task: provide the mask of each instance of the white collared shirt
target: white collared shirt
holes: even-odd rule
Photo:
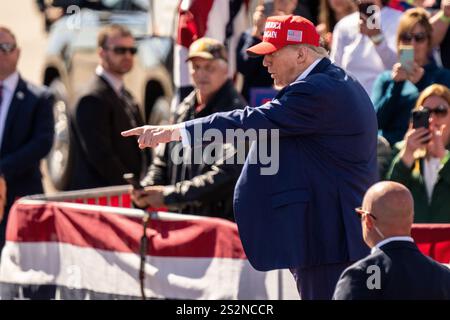
[[[120,79],[113,75],[107,71],[100,65],[98,65],[95,71],[96,75],[100,76],[105,79],[108,83],[114,90],[119,97],[121,97],[122,93],[123,84],[123,80]]]
[[[426,190],[428,198],[428,203],[431,203],[432,195],[434,188],[439,176],[439,172],[442,167],[441,159],[434,157],[430,157],[429,159],[425,158],[423,162],[423,177]]]
[[[320,62],[323,58],[318,58],[304,71],[300,74],[296,80],[292,83],[289,85],[292,85],[297,82],[302,80],[307,77],[310,73]]]
[[[390,70],[397,61],[397,52],[396,35],[399,22],[402,12],[385,6],[380,11],[381,31],[385,39],[380,44],[375,45],[370,38],[360,33],[359,22],[360,16],[358,11],[342,18],[336,25],[333,31],[333,38],[330,59],[337,65],[341,67],[348,73],[354,75],[364,88],[370,97],[372,93],[373,85],[379,74],[386,70]]]
[[[19,73],[16,71],[5,79],[2,83],[3,85],[3,92],[2,98],[3,96],[2,102],[0,108],[0,149],[2,144],[5,126],[6,124],[6,120],[10,107],[11,103],[19,81]]]
[[[386,244],[395,241],[406,241],[414,243],[414,241],[412,237],[406,236],[398,236],[394,237],[390,237],[383,240],[379,242],[373,247],[371,249],[371,254],[375,253],[381,247]]]

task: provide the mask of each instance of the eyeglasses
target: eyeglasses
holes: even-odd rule
[[[362,207],[357,207],[359,208],[355,208],[355,212],[357,213],[359,218],[361,219],[363,215],[367,215],[371,216],[374,220],[378,220],[377,219],[373,214],[368,211],[362,209]]]
[[[427,40],[428,38],[427,34],[425,32],[421,32],[419,33],[414,34],[408,33],[404,33],[399,36],[400,40],[404,43],[409,43],[414,39],[417,43],[421,43]]]
[[[445,117],[448,113],[448,107],[444,105],[438,105],[437,107],[433,108],[425,106],[422,106],[421,109],[423,110],[427,110],[431,116],[432,112],[433,113],[438,117]]]
[[[138,49],[135,47],[121,47],[117,46],[119,47],[107,48],[108,47],[103,48],[106,50],[110,50],[114,52],[115,54],[122,55],[126,54],[126,52],[128,52],[132,55],[134,55],[137,53]]]
[[[12,52],[16,49],[16,44],[10,43],[0,43],[0,51],[6,54],[10,54]]]

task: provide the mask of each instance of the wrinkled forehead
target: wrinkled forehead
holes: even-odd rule
[[[121,34],[118,32],[114,33],[112,33],[107,39],[106,44],[110,46],[121,45],[126,45],[126,46],[130,45],[130,46],[134,45],[135,41],[133,37],[131,36],[125,36]]]

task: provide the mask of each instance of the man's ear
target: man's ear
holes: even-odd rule
[[[105,53],[106,55],[106,50],[104,48],[100,47],[97,49],[98,56],[103,59],[104,59]]]
[[[306,60],[307,56],[307,51],[305,47],[302,47],[298,48],[297,54],[297,58],[299,63],[302,63]]]
[[[363,222],[364,223],[366,228],[368,229],[366,230],[371,230],[375,227],[374,226],[373,222],[370,216],[368,215],[366,215],[362,218],[364,219]]]

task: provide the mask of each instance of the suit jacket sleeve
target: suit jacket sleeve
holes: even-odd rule
[[[49,152],[52,146],[53,141],[54,129],[53,104],[53,97],[49,91],[44,91],[38,96],[34,112],[35,112],[33,124],[29,141],[16,151],[0,159],[0,172],[9,180],[14,179],[15,175],[20,174],[41,161]]]
[[[119,175],[110,173],[121,172],[126,172],[127,170],[125,166],[120,159],[114,152],[111,139],[109,135],[111,132],[111,120],[109,116],[109,106],[95,96],[88,95],[82,98],[79,102],[76,110],[74,123],[76,131],[79,136],[80,143],[87,160],[90,164],[105,180],[112,185],[118,185],[126,182]],[[120,135],[119,131],[116,135]]]
[[[191,179],[184,180],[167,187],[164,197],[164,203],[169,206],[174,205],[178,207],[198,203],[212,202],[220,199],[226,190],[232,191],[236,181],[242,169],[242,165],[238,164],[236,158],[232,164],[227,164],[226,160],[236,154],[234,148],[230,145],[223,145],[225,157],[217,161],[211,166],[211,170],[196,176]],[[158,147],[158,151],[153,163],[150,167],[149,172],[143,182],[143,186],[152,185],[171,185],[166,174],[168,161],[170,156],[166,148],[162,148]]]
[[[329,115],[329,105],[317,103],[318,98],[313,95],[317,95],[319,90],[315,90],[311,84],[305,82],[301,82],[284,89],[278,96],[279,98],[256,108],[248,107],[242,110],[236,110],[228,112],[218,113],[202,118],[189,121],[185,123],[185,128],[191,145],[195,146],[203,144],[203,133],[210,129],[215,129],[220,131],[225,138],[228,129],[242,129],[244,130],[253,129],[257,130],[262,129],[271,130],[278,129],[280,136],[293,136],[310,134],[320,132],[317,130],[326,130],[328,121],[333,121],[333,117],[325,118],[322,116],[325,114]]]

